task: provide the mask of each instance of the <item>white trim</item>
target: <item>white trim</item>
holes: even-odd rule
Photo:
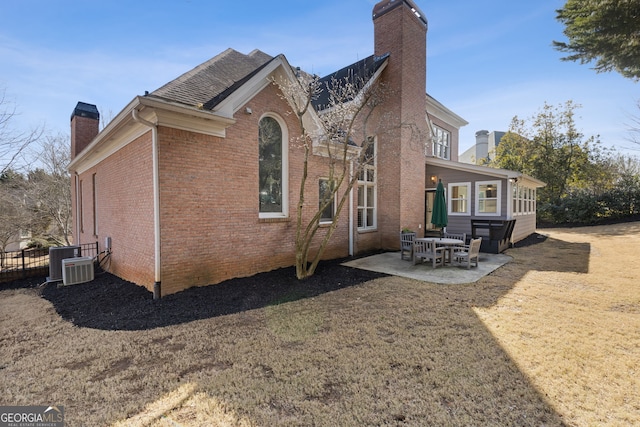
[[[299,82],[293,71],[291,66],[284,55],[280,54],[274,58],[246,82],[238,88],[226,98],[216,105],[213,110],[217,115],[231,119],[236,112],[243,107],[254,97],[270,84],[272,84],[279,79],[294,82]],[[311,136],[315,145],[323,131],[323,127],[316,111],[312,108],[308,108],[302,119],[306,128]]]
[[[261,116],[258,122],[267,117],[272,118],[277,121],[280,126],[282,134],[282,146],[281,150],[282,154],[282,189],[281,187],[282,195],[282,212],[260,212],[258,205],[259,218],[289,218],[289,160],[289,138],[288,129],[284,120],[277,114],[273,112],[267,112]],[[256,134],[256,139],[259,137]]]
[[[514,201],[513,192],[517,184],[510,180],[506,181],[507,186],[506,193],[507,201],[506,205],[507,211],[506,215],[507,219],[513,219],[517,215],[514,210],[513,205]]]
[[[432,131],[431,152],[434,157],[446,160],[450,160],[451,156],[452,146],[452,135],[450,131],[432,123]],[[437,133],[440,133],[444,136],[446,136],[446,143],[440,143]],[[444,157],[437,154],[440,150],[436,150],[436,147],[440,147],[444,147],[445,155]]]
[[[426,94],[427,114],[433,116],[454,127],[458,129],[464,126],[469,124],[467,121],[446,107],[434,98],[428,94]]]
[[[483,175],[489,177],[493,177],[503,179],[511,179],[524,180],[529,186],[537,188],[547,186],[544,182],[516,171],[512,171],[504,169],[492,168],[485,166],[464,163],[432,157],[427,157],[425,160],[426,164],[445,168],[455,170]]]
[[[284,70],[291,68],[282,54],[274,58],[246,82],[214,107],[213,111],[224,117],[233,118],[233,115],[259,92],[271,83],[269,76],[281,66]]]
[[[138,110],[140,118],[148,122],[158,125],[178,128],[184,130],[212,135],[221,137],[225,137],[225,129],[235,123],[235,120],[223,117],[208,111],[199,110],[195,108],[151,98],[138,96],[131,101],[96,137],[77,157],[72,160],[68,167],[71,172],[83,173],[96,165],[149,131],[148,127],[134,121],[132,117],[132,110]]]
[[[502,180],[494,180],[490,181],[475,181],[475,216],[501,216],[502,190]],[[480,193],[479,189],[480,185],[496,185],[496,197],[487,198],[483,198],[483,200],[489,200],[496,199],[496,212],[479,212],[480,198]]]
[[[510,183],[511,188],[509,193],[511,197],[509,205],[509,210],[513,216],[523,216],[536,214],[537,202],[537,193],[536,188],[519,183]],[[514,196],[514,190],[518,192],[515,198]],[[518,206],[514,210],[514,204]]]
[[[470,216],[471,214],[472,189],[471,182],[453,182],[448,184],[447,189],[447,208],[449,216]],[[454,187],[466,187],[467,189],[466,210],[465,212],[452,212],[452,204],[453,200],[452,195],[453,193],[452,188]]]
[[[226,135],[226,129],[230,124],[225,121],[216,121],[209,119],[205,119],[191,115],[183,114],[178,112],[159,109],[154,109],[153,112],[156,118],[151,117],[149,120],[158,124],[157,125],[194,132],[224,138]]]
[[[121,133],[121,136],[110,138],[98,147],[84,154],[82,160],[68,167],[80,174],[81,174],[96,166],[113,154],[145,134],[149,132],[149,128],[136,124],[129,127]]]
[[[378,145],[376,136],[373,141],[373,147],[374,151],[373,156],[373,166],[363,166],[361,170],[357,171],[363,173],[363,180],[358,179],[355,190],[360,191],[360,185],[364,186],[364,194],[365,202],[363,206],[365,222],[366,222],[366,214],[368,209],[367,202],[367,194],[366,189],[369,187],[373,187],[373,223],[371,226],[357,227],[357,230],[361,232],[365,232],[377,230],[377,225],[378,203],[377,199],[378,189],[377,180],[378,180],[377,157]],[[373,181],[367,181],[367,170],[371,170],[372,168],[374,177]],[[359,201],[356,196],[356,210],[359,211],[360,207]]]

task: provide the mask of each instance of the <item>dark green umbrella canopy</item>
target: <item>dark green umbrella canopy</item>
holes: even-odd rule
[[[443,228],[447,226],[448,221],[447,206],[445,198],[445,194],[444,187],[441,180],[438,183],[434,200],[432,212],[431,222],[435,227],[439,228]]]

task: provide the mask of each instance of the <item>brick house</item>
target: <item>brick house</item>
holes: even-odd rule
[[[230,48],[149,94],[136,97],[99,133],[97,107],[79,102],[71,116],[71,164],[75,243],[97,241],[111,252],[110,272],[154,291],[155,298],[194,286],[206,285],[294,264],[295,204],[302,174],[302,149],[291,142],[301,134],[298,124],[271,79],[275,77],[293,79],[296,73],[283,55],[273,57],[257,50],[245,55]],[[479,191],[470,182],[500,182],[504,204],[513,190],[509,180],[522,176],[507,171],[485,175],[486,168],[470,170],[458,163],[458,129],[467,122],[426,94],[426,42],[427,20],[413,0],[383,0],[373,7],[375,44],[373,55],[336,73],[366,68],[373,79],[380,79],[398,94],[383,103],[386,131],[375,135],[375,179],[358,182],[358,188],[340,217],[338,227],[324,255],[325,260],[373,250],[399,248],[398,234],[401,228],[428,229],[428,204],[435,177],[449,183],[459,179],[463,184],[448,191]],[[263,125],[274,129],[279,175],[263,179],[258,140]],[[309,181],[321,184],[327,173],[322,155],[312,155],[309,164]],[[320,191],[308,193],[304,214],[311,215],[317,210]],[[509,207],[499,212],[479,212],[502,218],[510,217]],[[456,226],[469,233],[468,217]],[[415,135],[433,135],[416,143]],[[414,130],[407,129],[403,123],[412,123]],[[541,182],[527,181],[533,188]]]

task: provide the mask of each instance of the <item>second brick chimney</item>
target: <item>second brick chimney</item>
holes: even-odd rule
[[[71,159],[73,160],[78,154],[84,150],[99,133],[99,119],[100,115],[96,105],[86,103],[82,102],[78,102],[71,116]]]

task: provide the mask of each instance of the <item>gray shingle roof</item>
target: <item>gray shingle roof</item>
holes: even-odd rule
[[[233,49],[228,49],[218,55],[164,85],[148,95],[154,97],[195,107],[200,105],[207,110],[211,110],[275,58],[259,50],[255,50],[247,55],[241,53]],[[323,90],[313,102],[313,106],[319,111],[327,107],[329,100],[329,93],[328,88],[334,79],[339,83],[345,82],[345,78],[363,84],[369,80],[388,58],[389,54],[379,56],[372,55],[343,68],[320,79],[320,85]]]
[[[240,85],[274,58],[269,55],[258,50],[253,51],[247,55],[241,53],[233,49],[228,49],[154,91],[149,95],[171,101],[193,106],[202,104],[205,109],[211,109],[231,93]]]
[[[328,90],[334,81],[338,84],[344,83],[345,79],[358,85],[363,86],[371,79],[378,69],[382,66],[389,56],[389,53],[379,56],[372,55],[345,67],[320,79],[319,83],[322,90],[316,99],[312,103],[315,109],[319,111],[328,107],[330,95]]]

